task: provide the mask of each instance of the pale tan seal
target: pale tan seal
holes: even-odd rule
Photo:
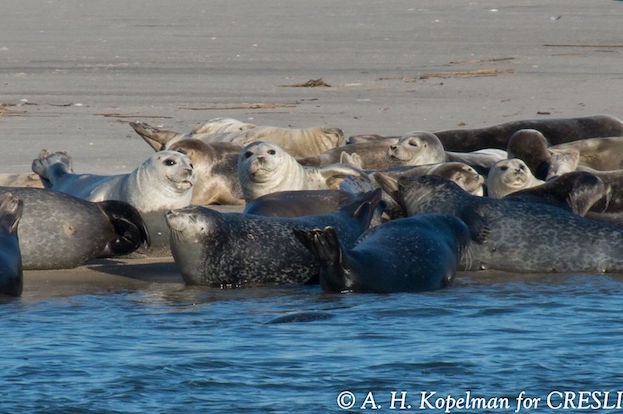
[[[346,176],[354,176],[368,179],[361,171],[349,166],[338,164],[334,164],[323,167],[305,167],[298,163],[295,158],[290,155],[277,145],[265,142],[254,142],[243,149],[238,160],[238,176],[242,189],[244,197],[247,202],[255,199],[263,195],[280,191],[309,190],[335,188],[339,185],[338,180]]]
[[[43,149],[38,158],[34,159],[32,165],[32,170],[40,176],[46,188],[62,192],[90,201],[116,200],[128,202],[141,212],[147,212],[165,209],[185,207],[190,204],[192,196],[192,188],[194,180],[192,163],[186,155],[173,151],[161,151],[152,155],[133,171],[127,174],[112,175],[74,174],[71,164],[71,157],[65,152],[50,153]]]
[[[388,145],[387,156],[401,165],[412,166],[441,163],[444,162],[463,162],[475,168],[483,170],[487,170],[492,167],[495,163],[508,157],[506,151],[495,149],[483,149],[468,153],[451,152],[445,151],[443,144],[436,135],[429,132],[421,131],[415,131],[405,135],[399,139],[397,143]]]
[[[492,198],[502,198],[507,195],[517,191],[536,186],[544,183],[544,181],[535,178],[528,167],[522,160],[514,158],[500,161],[491,168],[487,177],[486,183],[488,196]]]
[[[387,153],[389,146],[398,142],[398,138],[391,140],[381,140],[374,142],[364,142],[340,146],[329,150],[315,156],[297,159],[301,164],[309,166],[323,166],[338,163],[350,163],[353,161],[345,161],[350,157],[354,156],[355,153],[359,161],[358,167],[362,169],[375,170],[386,168],[401,164],[395,160],[389,157]]]
[[[218,118],[210,121],[188,134],[181,134],[153,127],[145,123],[131,123],[131,125],[138,134],[142,136],[149,145],[156,149],[165,149],[177,141],[190,138],[199,139],[205,142],[228,142],[239,145],[245,146],[253,142],[262,141],[271,142],[279,146],[295,157],[304,157],[316,155],[335,147],[342,145],[344,141],[344,135],[342,130],[338,128],[323,128],[319,127],[305,128],[286,128],[270,126],[256,126],[228,118]]]
[[[185,139],[176,142],[171,145],[170,149],[187,155],[192,162],[195,180],[192,192],[192,204],[199,205],[221,204],[234,205],[245,204],[237,174],[237,161],[242,148],[236,144],[226,143],[206,143],[197,139]]]

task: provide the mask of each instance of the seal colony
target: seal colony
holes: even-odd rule
[[[132,254],[172,255],[185,283],[222,288],[287,284],[318,284],[327,292],[415,292],[445,288],[453,283],[457,271],[492,269],[524,273],[623,272],[623,155],[623,123],[613,116],[597,115],[589,117],[513,121],[478,129],[409,132],[401,136],[357,135],[346,140],[340,128],[292,128],[264,127],[229,118],[214,118],[185,135],[136,121],[130,125],[155,152],[127,174],[101,175],[74,172],[69,153],[43,151],[31,161],[34,174],[4,174],[0,179],[8,187],[0,187],[0,294],[20,296],[22,269],[74,268],[92,259]],[[222,213],[207,207],[214,204],[245,205],[243,213]]]

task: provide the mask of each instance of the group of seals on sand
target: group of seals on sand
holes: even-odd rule
[[[614,272],[623,270],[623,190],[623,172],[606,170],[622,166],[623,158],[616,149],[623,144],[623,123],[615,117],[598,115],[593,117],[515,121],[479,129],[432,132],[414,131],[399,137],[374,135],[345,138],[341,128],[291,128],[263,127],[228,118],[214,118],[186,135],[138,122],[130,124],[156,152],[130,173],[111,176],[75,173],[69,154],[43,152],[32,162],[44,188],[0,188],[0,235],[2,243],[18,247],[19,263],[2,257],[3,272],[0,280],[21,280],[21,270],[76,266],[92,258],[131,253],[151,243],[151,254],[172,254],[186,283],[222,287],[319,282],[326,291],[384,292],[434,290],[451,284],[457,270],[495,269],[522,272]],[[213,204],[246,204],[244,213],[221,213],[205,206]],[[552,244],[552,237],[565,239]]]

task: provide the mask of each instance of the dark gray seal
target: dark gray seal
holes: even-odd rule
[[[434,133],[442,142],[446,151],[456,151],[465,152],[474,151],[485,148],[493,148],[506,149],[508,141],[512,134],[521,129],[534,129],[540,131],[547,139],[551,145],[555,145],[587,138],[602,137],[623,136],[623,122],[615,117],[607,115],[595,115],[586,117],[518,120],[482,128],[472,129],[459,129],[439,131]]]
[[[285,191],[267,194],[256,199],[246,204],[243,213],[266,216],[283,217],[297,217],[311,215],[316,215],[330,213],[336,210],[354,202],[358,199],[358,195],[341,190],[330,189],[324,190],[311,190]]]
[[[359,235],[368,228],[374,210],[380,199],[380,190],[364,195],[357,201],[332,214],[294,218],[268,217],[235,213],[221,213],[205,207],[193,206],[167,212],[167,221],[171,230],[171,248],[173,256],[182,276],[187,284],[221,287],[234,287],[281,284],[296,284],[316,282],[320,271],[311,254],[294,238],[293,229],[310,230],[317,227],[332,226],[338,229],[345,245],[351,246]]]
[[[434,176],[425,176],[413,179],[399,181],[399,191],[394,194],[410,215],[433,213],[456,215],[467,224],[474,240],[464,254],[460,265],[467,270],[490,269],[518,272],[587,272],[594,273],[619,272],[623,270],[623,229],[617,226],[586,219],[560,208],[543,204],[525,203],[472,196],[450,181]]]
[[[23,210],[23,202],[17,197],[9,193],[4,193],[0,198],[0,294],[16,297],[21,295],[23,288],[23,279],[22,262],[17,231],[19,222],[21,218]]]
[[[314,255],[321,265],[320,284],[323,290],[330,292],[371,292],[378,293],[401,292],[416,292],[440,289],[450,285],[453,281],[462,252],[468,244],[470,237],[469,230],[461,220],[453,216],[430,214],[395,220],[368,230],[351,250],[343,247],[335,230],[331,227],[309,231],[295,230],[296,236]]]
[[[119,201],[90,202],[63,193],[33,188],[0,187],[0,194],[12,193],[23,201],[24,205],[22,217],[19,227],[19,242],[24,269],[53,269],[72,268],[80,265],[90,259],[124,255],[134,251],[150,239],[141,216],[136,209],[127,203]]]

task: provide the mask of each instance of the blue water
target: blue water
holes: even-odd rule
[[[461,397],[469,390],[471,395],[489,398],[508,397],[511,410],[451,410],[455,412],[514,412],[518,393],[542,398],[539,409],[519,412],[552,412],[544,405],[546,396],[554,390],[585,391],[616,391],[623,388],[623,277],[595,276],[480,278],[464,276],[452,288],[424,294],[352,295],[323,294],[318,287],[269,288],[228,291],[184,287],[180,284],[153,284],[144,290],[114,292],[37,300],[21,299],[0,304],[1,357],[0,362],[0,413],[198,413],[308,413],[345,412],[337,406],[337,395],[348,389],[357,400],[351,412],[365,412],[359,408],[371,391],[378,409],[373,411],[370,400],[366,412],[398,412],[399,400],[391,411],[391,392],[404,392],[412,412],[433,412],[418,405],[421,391]],[[299,313],[303,316],[288,322],[288,317]]]

